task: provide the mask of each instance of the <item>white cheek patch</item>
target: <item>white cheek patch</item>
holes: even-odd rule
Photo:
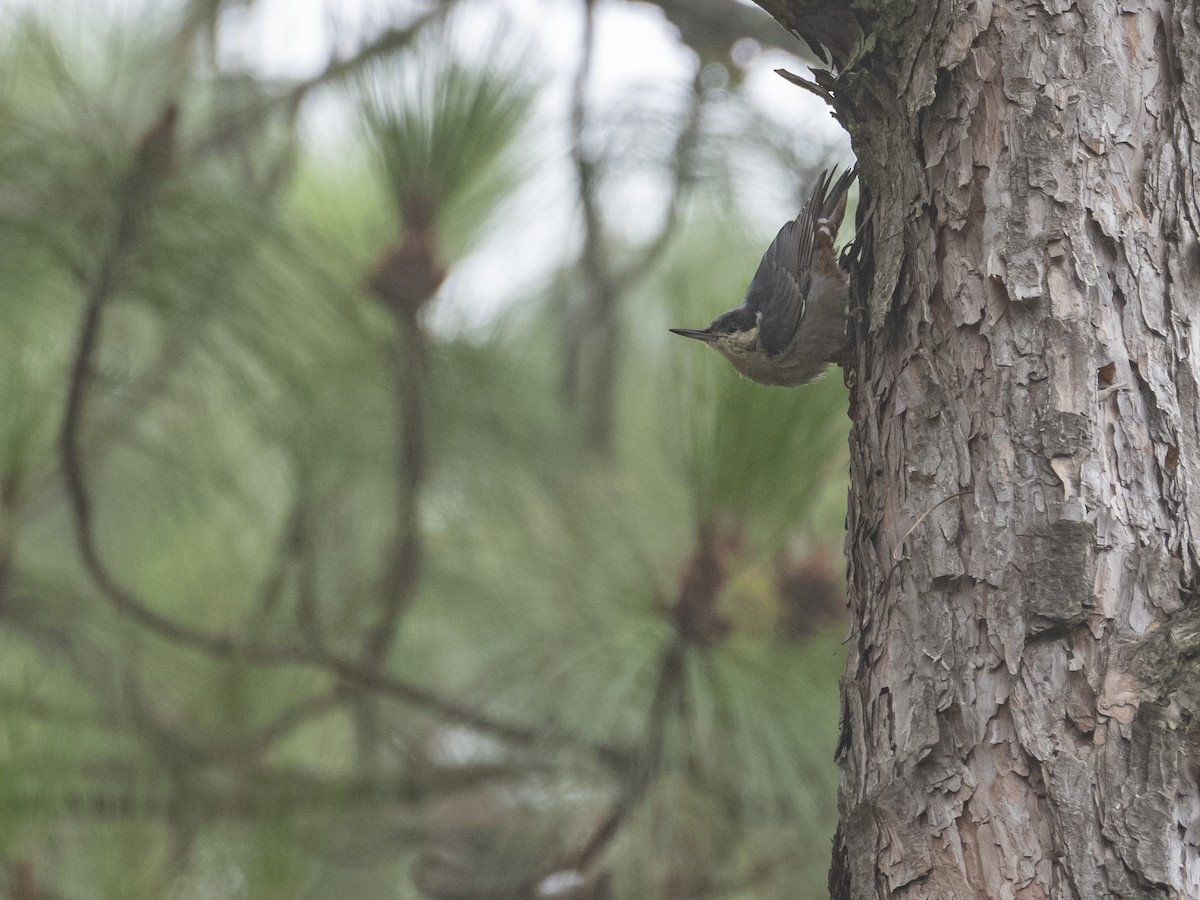
[[[747,350],[755,345],[757,342],[759,331],[758,324],[746,331],[734,335],[732,339],[732,343],[738,350]]]

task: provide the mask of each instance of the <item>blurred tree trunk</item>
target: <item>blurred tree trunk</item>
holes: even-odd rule
[[[848,546],[852,615],[849,662],[843,685],[840,817],[830,884],[834,898],[1175,898],[1200,896],[1200,601],[1200,243],[1200,14],[1197,3],[981,0],[869,2],[833,5],[824,21],[820,2],[762,0],[779,20],[812,40],[837,22],[837,41],[826,43],[838,75],[817,75],[852,136],[873,208],[854,278],[864,306],[852,371],[852,460]]]

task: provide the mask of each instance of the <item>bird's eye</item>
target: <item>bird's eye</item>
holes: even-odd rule
[[[725,328],[726,333],[732,334],[737,332],[737,328],[736,324],[730,323]]]

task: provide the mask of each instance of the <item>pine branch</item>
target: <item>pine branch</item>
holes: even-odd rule
[[[449,723],[461,725],[515,746],[555,749],[572,749],[585,753],[613,771],[623,771],[633,764],[635,755],[631,749],[607,741],[594,741],[561,729],[519,722],[491,715],[470,705],[444,697],[434,691],[334,655],[318,647],[271,647],[236,642],[222,635],[195,631],[154,613],[153,619],[166,619],[174,627],[161,631],[149,626],[158,636],[216,659],[263,667],[295,666],[316,668],[335,676],[343,683],[422,710]],[[46,634],[42,637],[58,641],[60,650],[70,654],[72,635],[63,631]],[[17,617],[17,609],[7,609],[8,621],[27,631],[38,627]]]
[[[155,190],[168,174],[174,157],[176,107],[166,107],[158,123],[143,136],[115,196],[115,225],[110,243],[100,260],[86,290],[82,320],[70,374],[67,399],[60,435],[60,452],[77,545],[88,574],[110,604],[124,616],[171,641],[225,657],[235,649],[230,638],[211,635],[189,627],[151,609],[112,575],[100,554],[94,528],[92,500],[86,480],[79,439],[94,367],[93,361],[102,330],[104,312],[118,286],[121,269],[140,238],[146,217],[151,211]]]
[[[377,663],[353,663],[311,646],[268,647],[192,626],[157,611],[117,578],[102,557],[97,538],[93,499],[86,475],[81,436],[106,309],[119,287],[123,267],[143,235],[145,220],[152,211],[155,190],[170,172],[174,151],[175,107],[170,107],[141,141],[114,198],[115,224],[111,239],[87,285],[77,344],[72,363],[59,445],[76,542],[84,567],[100,594],[119,615],[163,639],[213,658],[261,666],[297,665],[318,667],[337,676],[345,683],[403,702],[515,744],[565,746],[586,750],[607,765],[619,769],[629,764],[627,750],[565,734],[551,734],[543,727],[505,721],[385,674]],[[402,533],[392,583],[400,585],[376,635],[373,647],[389,647],[404,598],[411,592],[404,583],[416,575],[412,563],[415,520]],[[442,6],[405,30],[381,37],[350,60],[332,63],[323,74],[299,86],[290,93],[298,100],[327,78],[341,77],[380,53],[410,40],[418,28],[446,10]],[[403,464],[419,478],[423,465],[423,448],[415,456],[412,447],[405,447]],[[420,427],[410,431],[422,440]]]

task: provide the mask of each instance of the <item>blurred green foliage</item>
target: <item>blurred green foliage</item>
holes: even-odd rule
[[[406,421],[392,385],[399,324],[363,286],[415,195],[432,205],[447,268],[487,241],[491,212],[511,190],[537,190],[532,112],[534,81],[516,71],[508,38],[463,61],[440,24],[383,61],[362,60],[362,81],[337,84],[383,150],[380,170],[358,155],[338,166],[302,154],[292,125],[296,88],[225,75],[195,53],[218,6],[196,2],[160,15],[69,34],[61,18],[14,17],[0,59],[0,893],[20,898],[383,897],[820,897],[833,827],[841,608],[838,566],[845,468],[845,392],[835,374],[804,390],[766,389],[739,379],[716,355],[666,334],[667,325],[700,323],[736,302],[764,244],[725,203],[740,154],[714,98],[706,167],[666,252],[624,298],[614,450],[589,452],[558,382],[563,296],[585,276],[567,264],[545,290],[516,295],[488,326],[456,334],[432,330],[423,441],[430,464],[418,499],[423,551],[415,590],[377,685],[353,669],[376,617],[398,512],[396,436]],[[160,614],[241,648],[214,655],[131,620],[80,548],[79,513],[64,482],[63,421],[88,293],[104,260],[139,141],[170,101],[181,106],[175,157],[106,298],[77,433],[101,562],[120,588]]]
[[[539,74],[530,67],[532,48],[510,35],[493,35],[492,45],[455,53],[442,28],[428,33],[416,48],[387,65],[373,68],[364,82],[363,119],[382,162],[401,222],[407,227],[422,227],[425,219],[434,219],[460,252],[486,228],[501,199],[531,173],[528,148],[516,144],[529,119]]]

